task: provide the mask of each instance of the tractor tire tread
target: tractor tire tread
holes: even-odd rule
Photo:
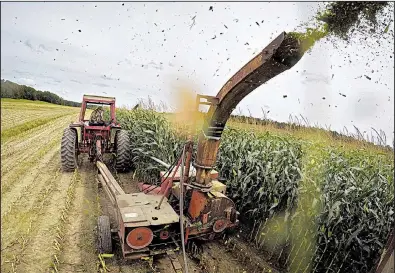
[[[98,246],[98,250],[100,254],[111,254],[112,252],[112,240],[111,233],[110,220],[108,216],[100,216],[98,217],[97,228]]]
[[[127,172],[130,168],[131,161],[130,146],[130,139],[127,131],[125,130],[118,130],[115,137],[116,148],[116,152],[115,167],[118,172]]]
[[[70,128],[69,128],[64,129],[64,130],[61,142],[61,162],[63,170],[69,172],[74,171],[77,167],[77,157],[76,153],[77,153],[76,149],[77,135],[75,130]]]

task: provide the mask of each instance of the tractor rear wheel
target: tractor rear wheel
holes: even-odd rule
[[[97,240],[98,245],[97,245],[99,253],[102,254],[111,254],[112,252],[112,240],[111,235],[110,220],[108,216],[100,216],[98,217],[97,228],[97,236],[98,242]]]
[[[61,144],[61,159],[62,167],[64,171],[73,171],[78,167],[77,162],[78,162],[77,153],[77,134],[75,129],[67,128],[66,128],[63,133]]]
[[[129,170],[131,162],[130,147],[130,139],[128,134],[126,130],[120,130],[116,132],[115,139],[116,154],[115,163],[115,167],[118,172],[126,172]]]

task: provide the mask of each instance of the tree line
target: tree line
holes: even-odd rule
[[[25,85],[20,85],[9,80],[1,79],[1,98],[23,99],[36,101],[41,101],[60,105],[76,107],[80,107],[81,103],[76,102],[63,99],[63,98],[51,92],[47,91],[41,91]]]

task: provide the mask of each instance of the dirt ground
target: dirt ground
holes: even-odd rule
[[[60,161],[60,142],[63,129],[77,119],[79,108],[67,109],[65,114],[44,124],[17,134],[1,144],[1,272],[98,272],[97,268],[99,261],[96,249],[95,229],[98,215],[105,213],[106,198],[96,184],[96,168],[85,158],[80,158],[80,167],[75,173],[66,173],[61,170]],[[252,272],[277,272],[268,267],[264,269],[263,262],[258,266],[254,252],[248,250],[249,246],[237,243],[238,237],[207,243],[201,246],[188,245],[188,264],[189,272],[231,273]],[[114,258],[104,260],[111,272],[157,272],[170,273],[171,264],[168,257],[155,257],[152,266],[146,261],[123,261],[120,257],[119,246]],[[116,175],[117,179],[127,192],[136,191],[137,187],[132,178],[133,173]],[[180,263],[183,264],[181,252],[176,254]],[[19,114],[13,107],[13,118]],[[198,259],[192,257],[198,248]],[[2,113],[2,125],[7,113]]]

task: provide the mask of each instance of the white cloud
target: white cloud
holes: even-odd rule
[[[16,81],[18,81],[18,83],[25,85],[32,86],[36,85],[35,81],[31,79],[27,78],[20,78]]]

